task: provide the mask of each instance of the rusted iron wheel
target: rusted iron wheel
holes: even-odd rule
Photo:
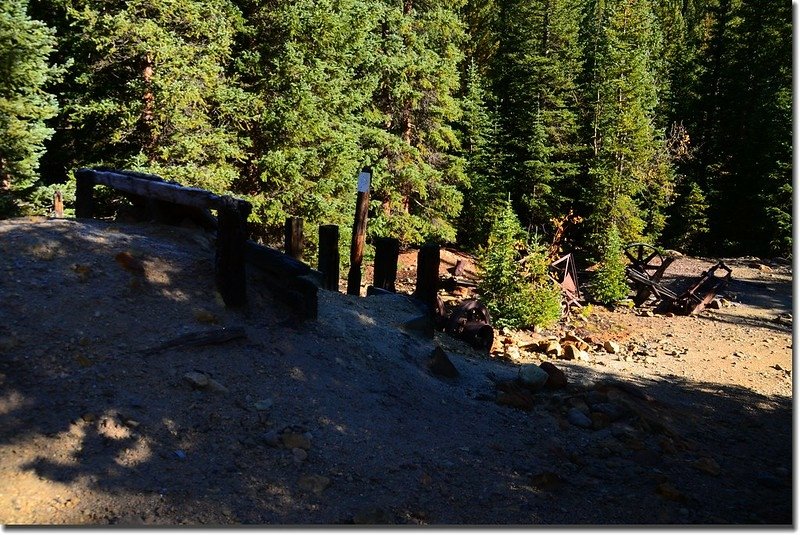
[[[659,249],[649,244],[637,242],[629,244],[624,247],[624,253],[634,268],[641,272],[646,273],[658,270],[664,262],[664,258]]]

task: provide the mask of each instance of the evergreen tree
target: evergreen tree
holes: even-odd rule
[[[466,93],[462,101],[463,113],[461,124],[461,145],[466,163],[466,172],[469,184],[464,193],[464,205],[459,221],[458,243],[468,247],[476,247],[485,245],[493,219],[491,208],[501,200],[501,194],[498,187],[500,181],[498,172],[501,158],[499,152],[496,114],[489,109],[489,98],[481,74],[473,61],[467,72]]]
[[[495,92],[499,101],[500,123],[506,160],[501,172],[508,179],[505,189],[511,192],[515,205],[527,226],[545,225],[552,217],[566,213],[575,191],[574,180],[578,172],[577,143],[578,123],[577,80],[580,69],[580,49],[578,45],[579,5],[576,0],[512,0],[503,4],[500,13],[499,56],[495,64],[493,77]]]
[[[518,328],[536,325],[546,327],[551,325],[561,317],[561,291],[547,275],[548,265],[545,249],[541,244],[528,242],[509,200],[495,205],[495,217],[486,247],[482,249],[478,259],[481,276],[479,290],[497,326]]]
[[[309,225],[338,223],[346,230],[352,217],[356,177],[370,156],[364,149],[364,138],[369,124],[366,114],[377,86],[378,76],[375,58],[377,43],[375,35],[380,6],[360,0],[299,0],[272,4],[257,3],[244,7],[253,28],[246,40],[248,54],[242,62],[243,76],[259,99],[259,112],[249,135],[254,139],[252,164],[239,188],[252,194],[248,197],[254,204],[253,218],[262,226],[264,232],[274,237],[281,231],[284,219],[288,215],[303,216]]]
[[[69,79],[62,128],[69,131],[69,138],[62,141],[68,168],[85,165],[99,165],[146,170],[187,185],[197,186],[220,192],[228,191],[239,173],[238,168],[245,155],[246,139],[241,138],[239,129],[247,115],[246,96],[228,74],[234,37],[243,23],[240,13],[226,0],[134,0],[122,3],[109,0],[63,0],[71,34],[62,38],[74,60]]]
[[[48,64],[48,59],[54,48],[55,42],[53,32],[42,23],[27,16],[27,2],[23,0],[0,3],[0,120],[0,216],[16,215],[27,205],[39,178],[37,171],[39,159],[44,149],[44,143],[54,132],[44,122],[57,114],[57,103],[53,95],[46,91],[46,86],[58,73],[58,69]]]
[[[603,304],[609,305],[627,297],[629,290],[626,279],[625,263],[623,253],[623,244],[615,224],[608,227],[606,235],[603,240],[602,258],[598,269],[590,285],[590,293],[595,300]]]
[[[646,234],[652,239],[663,229],[663,210],[671,196],[672,172],[663,137],[655,122],[655,109],[657,102],[657,88],[652,58],[657,51],[658,40],[651,4],[643,0],[617,0],[610,2],[599,0],[590,5],[587,22],[591,39],[587,44],[587,82],[585,88],[588,120],[590,151],[588,162],[588,181],[582,198],[590,230],[589,243],[602,244],[610,226],[616,226],[623,241],[634,241]]]
[[[460,49],[466,34],[457,14],[464,1],[440,0],[404,0],[400,2],[384,0],[378,28],[377,71],[380,77],[371,108],[366,114],[372,126],[364,144],[374,157],[373,197],[379,206],[371,223],[371,234],[398,237],[403,243],[419,243],[427,239],[449,242],[455,239],[455,222],[462,205],[461,187],[466,179],[463,159],[457,155],[458,141],[453,125],[461,116],[461,107],[456,96],[460,88],[459,64],[464,56]]]

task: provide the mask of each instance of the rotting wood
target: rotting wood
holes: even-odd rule
[[[248,202],[227,198],[218,211],[218,222],[217,245],[215,257],[215,278],[218,289],[227,307],[240,307],[246,304],[246,252],[247,230],[246,224],[251,208]]]
[[[436,311],[436,301],[439,285],[440,246],[433,244],[426,244],[421,247],[418,253],[416,290],[413,295],[422,302],[432,314]]]
[[[80,169],[76,171],[76,178],[85,177],[83,181],[88,181],[93,185],[105,185],[121,191],[163,201],[200,208],[221,209],[226,207],[228,197],[214,194],[208,191],[197,188],[190,188],[161,181],[144,179],[134,174],[109,171],[101,171],[86,169]]]
[[[220,344],[246,337],[246,333],[243,327],[231,327],[190,333],[179,336],[156,346],[141,351],[141,354],[145,356],[172,349],[185,349]]]
[[[361,275],[361,267],[366,236],[367,220],[370,194],[369,193],[371,175],[371,171],[368,167],[359,176],[359,183],[353,227],[350,256],[350,265],[348,276],[347,293],[351,295],[360,295]]]
[[[53,209],[53,214],[55,218],[63,218],[64,205],[63,204],[63,195],[61,191],[57,190],[54,194],[53,204],[54,208]]]
[[[373,287],[385,290],[392,292],[396,292],[395,283],[396,279],[400,244],[398,238],[382,237],[375,240],[375,255],[374,266]]]
[[[304,247],[303,224],[303,219],[300,217],[288,217],[285,221],[284,238],[285,250],[286,254],[301,261]]]
[[[322,289],[339,292],[340,257],[339,250],[339,227],[336,225],[321,225],[319,228],[319,238],[318,269],[322,274]]]
[[[263,281],[274,297],[285,304],[302,319],[316,319],[318,311],[318,288],[322,283],[324,275],[300,261],[269,247],[264,246],[249,240],[245,244],[247,261],[265,274]]]

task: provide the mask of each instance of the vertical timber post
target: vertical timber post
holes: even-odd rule
[[[395,238],[382,237],[375,240],[375,249],[374,274],[373,283],[374,287],[384,289],[392,292],[396,292],[395,283],[397,272],[397,266],[399,254],[399,240]]]
[[[246,305],[246,290],[245,249],[247,237],[247,219],[251,210],[251,206],[248,202],[224,197],[223,206],[218,209],[218,220],[217,245],[215,263],[215,276],[218,289],[227,307],[240,307]]]
[[[285,223],[285,253],[298,260],[302,259],[304,246],[303,227],[303,219],[299,217],[287,217]]]
[[[80,169],[75,172],[76,180],[76,193],[75,218],[84,218],[88,219],[93,217],[94,213],[94,184],[93,171],[86,169]]]
[[[437,300],[439,281],[440,247],[435,244],[426,244],[421,247],[418,253],[416,289],[414,293],[415,297],[424,303],[427,308],[433,313],[437,310]]]
[[[369,200],[369,192],[372,172],[370,168],[366,167],[359,175],[358,182],[358,190],[355,215],[351,245],[350,258],[350,267],[348,275],[347,294],[354,295],[360,295],[361,275],[361,269],[367,224],[367,220]]]
[[[323,289],[339,292],[340,257],[339,252],[339,227],[336,225],[321,225],[319,228],[319,240],[318,269],[323,275]]]
[[[63,218],[63,213],[64,209],[63,202],[63,196],[62,191],[58,190],[54,192],[53,207],[53,213],[55,218]]]

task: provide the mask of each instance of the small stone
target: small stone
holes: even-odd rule
[[[272,447],[278,447],[280,444],[280,437],[277,431],[272,430],[263,434],[261,438],[266,445]]]
[[[353,523],[359,525],[367,525],[392,524],[393,520],[390,514],[385,510],[379,507],[372,507],[356,513],[353,517]]]
[[[184,375],[183,378],[185,380],[194,388],[206,388],[209,384],[209,380],[208,376],[202,373],[198,372],[189,372]]]
[[[455,378],[459,376],[459,372],[458,371],[441,348],[438,345],[433,351],[428,362],[428,369],[435,375],[448,378]]]
[[[657,493],[667,499],[673,501],[685,501],[685,496],[672,485],[668,482],[664,482],[659,484],[656,490]]]
[[[255,403],[254,405],[257,411],[266,411],[270,409],[273,405],[273,401],[271,399],[267,398],[268,399],[263,399],[256,402]]]
[[[510,345],[505,347],[504,354],[505,357],[511,360],[519,360],[521,357],[521,355],[518,347],[514,345]]]
[[[174,453],[178,459],[183,460],[185,460],[187,457],[186,453],[182,450],[175,450]]]
[[[292,451],[293,458],[295,462],[303,462],[308,458],[308,454],[306,450],[299,448],[294,448],[290,451]]]
[[[710,309],[721,309],[723,306],[721,300],[718,298],[714,298],[709,304],[708,302],[707,308]]]
[[[705,457],[698,460],[693,463],[693,467],[698,470],[705,473],[716,476],[721,474],[721,470],[719,465],[713,458]]]
[[[587,350],[591,347],[586,341],[577,336],[573,334],[567,334],[560,341],[563,346],[570,344],[575,345],[579,349],[583,350]]]
[[[611,421],[610,417],[606,414],[599,412],[593,412],[590,414],[591,424],[592,428],[596,430],[604,429],[610,425]]]
[[[593,411],[605,414],[609,417],[611,421],[616,421],[624,417],[627,412],[623,407],[615,403],[609,402],[605,403],[597,403],[591,405]]]
[[[87,423],[93,423],[97,418],[95,414],[91,413],[86,413],[81,416],[82,420]]]
[[[207,389],[219,393],[228,393],[229,389],[217,381],[209,378],[208,380]]]
[[[579,350],[577,357],[578,359],[579,360],[587,362],[591,361],[591,357],[588,352],[583,350]]]
[[[558,368],[553,364],[549,362],[543,362],[538,366],[548,374],[548,378],[545,384],[545,387],[553,389],[563,388],[569,383],[564,372]]]
[[[201,308],[196,308],[193,312],[194,317],[197,322],[205,324],[216,324],[219,322],[218,317],[209,311],[205,309]]]
[[[551,356],[560,357],[563,353],[563,349],[559,342],[555,340],[544,340],[538,344],[539,351]]]
[[[588,429],[592,427],[593,424],[591,419],[578,409],[577,408],[573,408],[568,411],[567,416],[568,421],[572,424],[579,427]]]
[[[311,448],[311,440],[303,434],[294,432],[284,432],[281,436],[281,440],[284,446],[289,449],[299,448],[302,449],[307,450]]]
[[[320,494],[330,486],[331,480],[325,476],[317,475],[307,475],[299,477],[298,484],[301,489],[316,494]]]
[[[563,354],[562,358],[566,360],[577,360],[580,356],[581,350],[574,345],[570,344],[563,347]]]
[[[545,385],[549,378],[549,374],[539,366],[534,364],[526,364],[519,367],[519,379],[522,384],[532,390],[539,390]]]
[[[619,353],[620,349],[620,347],[618,343],[614,341],[608,340],[603,345],[604,350],[609,353],[611,354],[615,354]]]

